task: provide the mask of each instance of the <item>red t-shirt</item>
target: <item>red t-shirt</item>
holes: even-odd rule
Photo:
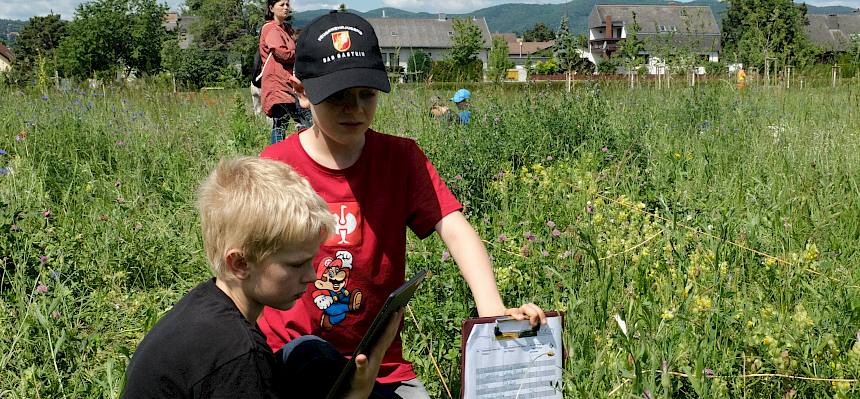
[[[297,133],[267,148],[259,156],[286,162],[308,179],[313,188],[328,203],[336,222],[337,233],[323,244],[314,262],[318,279],[296,305],[287,312],[266,307],[258,323],[273,350],[278,350],[288,341],[301,335],[313,334],[328,340],[342,353],[351,355],[372,322],[388,295],[405,281],[406,225],[421,239],[430,235],[443,217],[462,208],[426,156],[413,140],[367,130],[363,152],[353,166],[340,170],[329,169],[315,162],[303,148]],[[402,343],[399,336],[387,351],[380,368],[378,381],[386,384],[415,378],[411,364],[402,358]]]

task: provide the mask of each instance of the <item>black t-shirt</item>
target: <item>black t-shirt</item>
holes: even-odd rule
[[[145,398],[274,398],[279,396],[273,384],[273,378],[276,368],[274,356],[267,344],[264,336],[255,323],[247,321],[229,297],[216,286],[214,278],[193,289],[185,296],[152,328],[139,345],[127,369],[127,380],[123,396],[128,399]]]

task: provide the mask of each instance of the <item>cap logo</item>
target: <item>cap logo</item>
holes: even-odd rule
[[[331,36],[334,48],[340,52],[345,52],[350,48],[351,44],[349,33],[349,31],[340,31],[336,32],[333,32]]]

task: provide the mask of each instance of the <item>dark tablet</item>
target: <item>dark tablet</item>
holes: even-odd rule
[[[390,294],[368,330],[365,334],[328,394],[327,399],[333,399],[342,395],[342,391],[348,387],[355,370],[355,358],[358,354],[365,353],[375,344],[383,333],[388,322],[393,314],[406,305],[412,297],[419,286],[426,276],[428,270],[422,270],[417,273],[409,280]]]

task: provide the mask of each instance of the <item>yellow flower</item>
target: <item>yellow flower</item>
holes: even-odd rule
[[[763,339],[762,343],[766,346],[776,345],[776,341],[771,337],[768,335]]]
[[[681,154],[678,152],[676,152],[675,151],[674,156],[676,159],[680,159],[681,158]]]
[[[664,309],[660,316],[661,318],[662,319],[666,321],[672,320],[674,318],[674,314],[672,310],[666,309]]]

